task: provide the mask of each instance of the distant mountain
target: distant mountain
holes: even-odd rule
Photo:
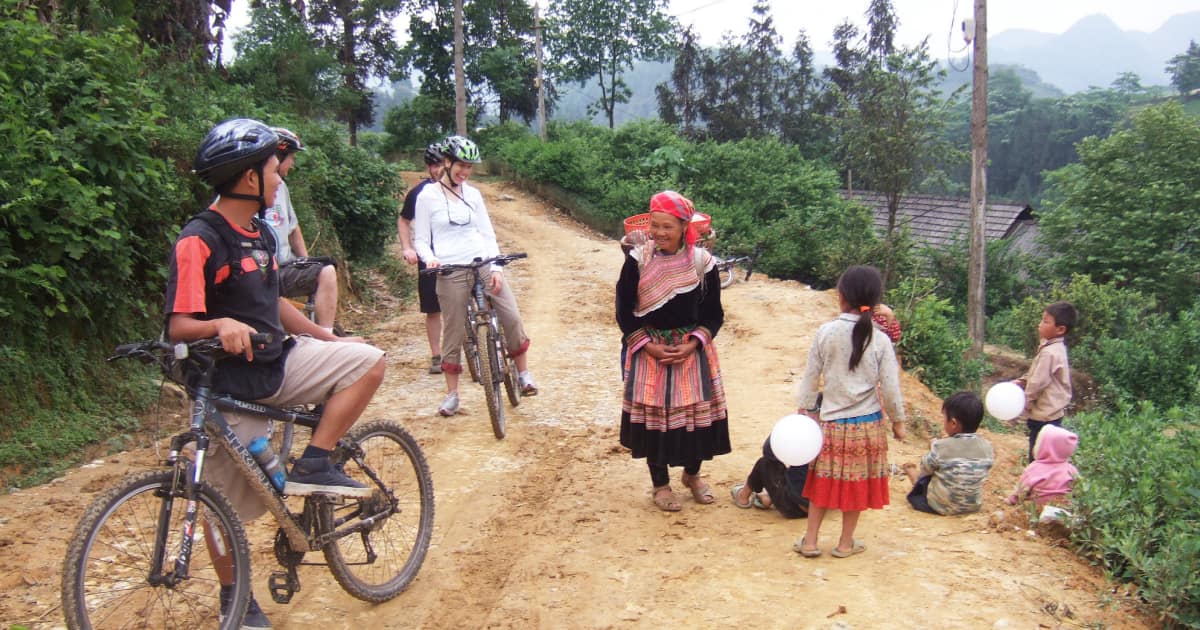
[[[1175,15],[1153,33],[1122,30],[1106,16],[1097,14],[1082,18],[1063,34],[1055,35],[1026,30],[1008,30],[989,37],[988,63],[1018,65],[1032,69],[1045,81],[1071,93],[1086,90],[1089,86],[1108,87],[1122,72],[1133,72],[1141,77],[1143,85],[1168,85],[1170,79],[1164,69],[1169,58],[1186,50],[1190,39],[1200,37],[1200,11]]]
[[[669,81],[674,62],[639,61],[621,78],[631,89],[632,95],[629,102],[618,104],[613,112],[616,126],[632,120],[643,119],[654,119],[658,117],[657,100],[655,88],[659,83]],[[608,126],[607,116],[602,112],[592,117],[587,116],[586,110],[588,105],[597,101],[600,93],[598,83],[594,79],[581,87],[578,83],[561,84],[556,86],[561,96],[550,119],[571,121],[589,118],[594,124]]]

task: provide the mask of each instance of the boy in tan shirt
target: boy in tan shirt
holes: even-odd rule
[[[1029,462],[1034,460],[1034,447],[1038,434],[1045,425],[1061,426],[1065,411],[1072,398],[1070,371],[1065,336],[1075,327],[1078,315],[1074,306],[1067,302],[1056,302],[1046,307],[1038,327],[1038,332],[1041,342],[1030,367],[1023,377],[1012,382],[1024,388],[1026,399],[1025,414],[1029,437]]]

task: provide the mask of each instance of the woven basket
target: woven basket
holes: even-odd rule
[[[643,213],[624,218],[624,230],[627,235],[633,232],[641,230],[643,231],[649,229],[650,213]],[[709,232],[711,224],[711,216],[698,212],[692,217],[692,222],[698,234],[702,235]]]

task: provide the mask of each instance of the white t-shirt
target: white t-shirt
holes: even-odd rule
[[[281,181],[276,193],[274,206],[265,210],[265,222],[272,227],[276,236],[277,245],[276,258],[279,266],[289,262],[295,257],[289,241],[289,234],[297,228],[298,222],[290,198],[290,194],[285,183]]]
[[[487,258],[499,255],[499,249],[492,224],[481,194],[476,188],[467,184],[462,185],[462,198],[439,182],[424,186],[417,198],[412,226],[415,249],[423,262],[437,261],[442,264],[463,264],[472,262],[474,258]]]

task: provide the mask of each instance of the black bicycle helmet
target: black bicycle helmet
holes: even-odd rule
[[[481,156],[477,145],[472,141],[462,136],[455,135],[449,137],[444,141],[442,153],[453,161],[458,161],[472,163],[477,163],[481,162]]]
[[[300,152],[306,150],[297,134],[283,127],[275,127],[270,130],[276,133],[279,139],[277,147],[277,155],[281,161],[285,159],[289,153]]]
[[[442,142],[434,142],[427,146],[425,149],[423,158],[426,165],[433,165],[442,163],[444,159],[444,146]]]
[[[264,162],[277,152],[280,137],[263,123],[253,119],[232,119],[217,124],[202,140],[194,162],[193,172],[219,192],[247,170],[260,169]],[[260,194],[256,199],[263,203],[260,177]]]

